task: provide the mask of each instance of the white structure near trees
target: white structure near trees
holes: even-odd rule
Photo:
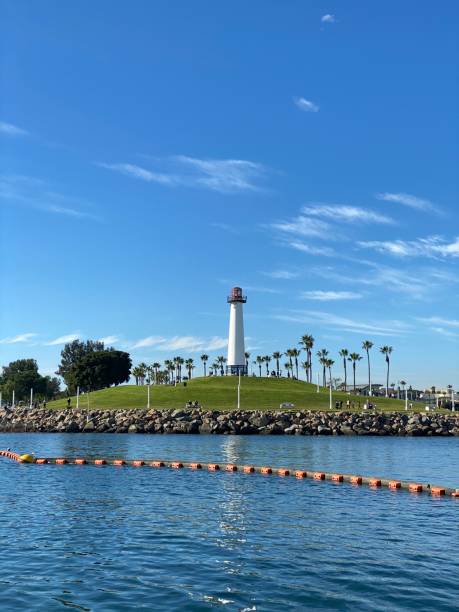
[[[231,296],[228,296],[227,301],[230,305],[230,315],[228,341],[227,368],[226,367],[227,374],[240,375],[238,374],[247,375],[247,369],[245,351],[244,325],[243,318],[243,305],[247,300],[240,287],[234,287],[231,292]]]

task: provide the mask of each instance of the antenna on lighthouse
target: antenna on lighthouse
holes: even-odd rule
[[[227,364],[226,373],[232,375],[247,375],[247,368],[245,354],[244,323],[243,322],[243,305],[247,300],[240,287],[234,287],[231,291],[230,297],[228,295],[227,301],[230,305],[230,317],[229,324],[228,347]]]

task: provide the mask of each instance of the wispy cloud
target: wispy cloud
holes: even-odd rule
[[[449,338],[459,338],[459,333],[454,332],[448,329],[443,328],[439,327],[431,327],[430,330],[436,333]]]
[[[156,346],[166,341],[166,338],[158,336],[149,336],[135,342],[131,347],[133,349]]]
[[[99,342],[103,342],[106,346],[111,344],[115,344],[119,342],[120,340],[120,338],[118,336],[114,335],[108,335],[110,336],[103,337],[99,339]]]
[[[9,136],[24,136],[28,135],[28,132],[24,129],[9,123],[3,122],[0,121],[0,133],[5,134]]]
[[[442,317],[436,316],[431,316],[429,317],[417,317],[417,320],[429,324],[434,325],[438,325],[444,327],[448,327],[459,328],[459,319],[446,319]]]
[[[61,336],[51,341],[46,342],[45,345],[50,346],[61,345],[72,342],[76,340],[80,339],[80,334],[76,333],[72,334],[70,334]]]
[[[285,241],[286,245],[295,250],[306,253],[311,255],[318,256],[332,257],[336,254],[333,249],[329,247],[321,247],[310,245],[298,240],[294,240],[290,241]]]
[[[396,320],[384,321],[371,321],[355,320],[330,313],[321,311],[308,311],[292,310],[284,314],[280,314],[272,315],[275,319],[304,324],[315,324],[323,326],[327,329],[333,328],[353,333],[370,334],[374,336],[400,336],[410,331],[410,326],[404,322]]]
[[[221,349],[227,345],[227,339],[218,336],[214,336],[208,339],[192,336],[175,336],[171,338],[166,338],[154,336],[150,336],[136,342],[130,349],[134,349],[152,347],[159,351],[179,351],[179,350],[192,352],[203,351],[209,351]]]
[[[316,113],[319,112],[320,108],[319,106],[311,101],[306,99],[303,97],[295,97],[294,100],[295,105],[301,110],[305,112],[312,112]]]
[[[381,253],[389,254],[400,257],[423,257],[438,258],[459,257],[459,237],[450,242],[439,236],[431,236],[426,238],[421,238],[415,241],[396,240],[392,241],[361,241],[357,243],[361,248],[371,249]]]
[[[335,23],[336,21],[336,19],[334,14],[326,14],[321,17],[321,22],[324,23]]]
[[[218,222],[214,222],[210,224],[212,228],[213,227],[222,230],[229,233],[236,234],[240,234],[239,229],[238,229],[233,226],[226,223]]]
[[[149,182],[154,182],[165,185],[171,185],[178,184],[177,180],[174,176],[162,173],[154,172],[133,164],[127,163],[118,163],[114,164],[102,163],[97,163],[97,165],[103,168],[116,171],[127,176],[130,176],[134,178]]]
[[[427,199],[418,197],[413,195],[401,192],[402,193],[393,193],[385,192],[376,194],[376,198],[380,200],[396,203],[421,211],[440,212],[440,210],[434,203]]]
[[[321,301],[329,301],[352,300],[359,299],[363,297],[361,293],[348,291],[333,291],[313,290],[305,291],[301,293],[300,297],[304,299],[310,300]]]
[[[300,236],[324,238],[330,238],[330,224],[319,219],[315,219],[302,215],[294,218],[289,221],[281,221],[273,223],[269,226],[273,229],[283,232]]]
[[[384,215],[382,215],[371,210],[359,207],[347,205],[343,205],[320,203],[313,203],[302,208],[303,215],[325,218],[334,221],[343,221],[349,223],[369,223],[392,224],[394,220]]]
[[[154,161],[163,168],[159,171],[128,163],[97,163],[98,166],[144,181],[157,183],[167,186],[182,186],[199,187],[222,193],[232,193],[248,191],[261,191],[258,181],[266,174],[266,169],[262,164],[250,161],[237,159],[213,159],[209,158],[203,159],[182,155],[178,155],[171,158]]]
[[[12,337],[8,337],[6,338],[0,339],[0,344],[9,344],[24,343],[28,342],[33,338],[37,336],[37,334],[35,333],[24,333]]]
[[[289,280],[293,279],[298,278],[299,274],[298,272],[294,272],[286,270],[274,270],[276,271],[266,272],[262,272],[263,275],[276,279]]]
[[[4,175],[0,177],[0,198],[8,202],[15,202],[28,207],[48,213],[62,215],[76,219],[85,218],[95,220],[99,220],[99,218],[86,210],[91,205],[87,202],[75,197],[65,195],[49,189],[47,183],[43,180],[32,177],[16,175],[17,176],[8,176]]]

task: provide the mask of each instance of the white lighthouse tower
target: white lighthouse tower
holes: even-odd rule
[[[243,318],[243,305],[247,300],[240,287],[234,287],[226,301],[230,304],[230,314],[228,344],[227,369],[227,374],[242,375],[247,375],[247,370],[245,352],[244,327]]]

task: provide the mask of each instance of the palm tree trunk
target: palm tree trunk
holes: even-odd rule
[[[259,364],[259,374],[260,378],[262,375],[261,368],[261,364]]]
[[[388,358],[386,358],[387,362],[387,368],[386,385],[386,397],[388,397],[389,393],[389,369],[390,363]]]
[[[325,366],[323,366],[323,387],[326,387],[326,379]]]
[[[369,351],[367,348],[367,354],[368,372],[368,383],[369,391],[368,391],[370,396],[372,395],[371,386],[371,375],[370,362]]]
[[[346,358],[343,358],[344,369],[345,379],[345,393],[347,390],[347,369]]]
[[[356,364],[354,361],[353,366],[353,387],[354,393],[355,395],[356,388],[356,384],[355,380],[356,374]]]
[[[296,374],[296,378],[299,379],[298,366],[298,360],[295,356],[295,362]]]
[[[204,377],[206,377],[206,363],[205,361],[203,362],[204,368]]]

